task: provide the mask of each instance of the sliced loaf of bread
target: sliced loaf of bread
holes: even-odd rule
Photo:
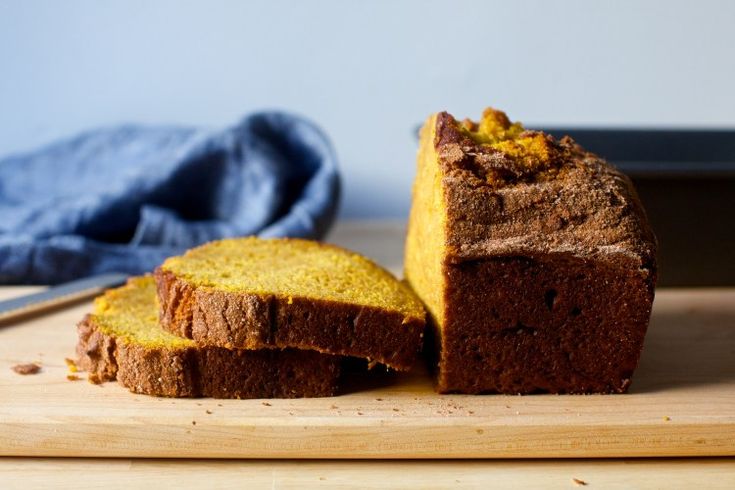
[[[656,240],[630,180],[599,157],[588,152],[567,137],[560,140],[510,121],[504,112],[488,108],[479,122],[459,121],[445,111],[431,116],[422,130],[405,253],[405,277],[430,311],[430,343],[436,362],[436,389],[441,393],[625,393],[638,362],[651,311],[656,277]]]

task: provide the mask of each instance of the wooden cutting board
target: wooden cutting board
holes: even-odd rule
[[[295,400],[255,400],[165,399],[132,394],[114,382],[98,386],[83,381],[68,381],[64,358],[73,356],[76,335],[74,325],[89,308],[88,302],[50,315],[0,327],[0,455],[25,456],[205,457],[292,458],[388,458],[585,457],[735,455],[735,290],[665,290],[658,293],[643,356],[629,395],[557,396],[469,396],[433,394],[427,372],[421,368],[408,375],[383,374],[352,375],[343,380],[344,394],[334,398]],[[43,366],[39,374],[22,376],[10,370],[14,364],[37,361]],[[31,291],[27,288],[0,288],[0,298]]]

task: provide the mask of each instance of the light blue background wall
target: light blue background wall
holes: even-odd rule
[[[588,1],[322,1],[58,1],[0,0],[0,154],[20,151],[91,126],[121,122],[174,122],[218,126],[232,123],[249,110],[276,107],[297,111],[318,121],[332,137],[343,166],[346,185],[343,216],[403,216],[407,212],[415,155],[414,126],[432,111],[447,109],[461,116],[475,116],[488,103],[506,109],[512,117],[536,124],[708,126],[735,126],[735,2],[723,1]]]

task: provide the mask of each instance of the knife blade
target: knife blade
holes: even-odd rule
[[[109,273],[76,280],[51,287],[43,291],[14,298],[0,302],[0,323],[4,323],[10,320],[66,305],[98,294],[108,288],[124,284],[128,277],[125,273]]]

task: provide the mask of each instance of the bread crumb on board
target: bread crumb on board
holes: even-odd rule
[[[577,478],[572,478],[572,481],[575,485],[580,486],[586,486],[589,484],[585,481]]]
[[[78,372],[78,368],[75,361],[74,360],[69,358],[65,358],[65,362],[67,366],[70,373],[74,373]]]
[[[26,363],[24,364],[18,364],[10,368],[16,373],[22,375],[33,375],[39,373],[42,367],[37,363]]]
[[[667,422],[671,420],[672,419],[668,416],[664,416],[663,419],[663,420]]]
[[[78,375],[74,374],[69,374],[65,377],[70,381],[77,381],[81,379]]]

